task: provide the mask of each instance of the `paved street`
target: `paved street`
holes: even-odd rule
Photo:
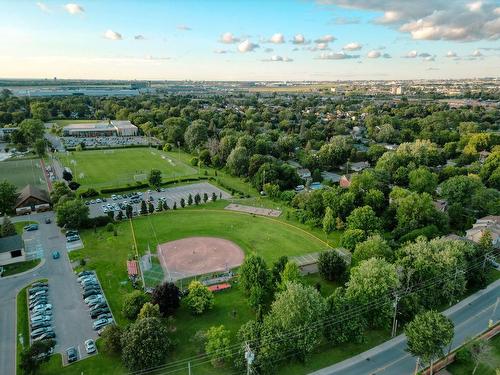
[[[406,352],[406,339],[404,335],[399,336],[372,349],[344,361],[312,373],[311,375],[360,375],[369,374],[398,375],[413,374],[416,364],[416,359]],[[468,338],[473,337],[487,329],[490,318],[496,323],[500,320],[500,306],[495,310],[496,301],[500,294],[500,280],[498,280],[485,289],[480,291],[445,311],[445,315],[451,318],[455,325],[455,335],[452,345],[452,349],[456,348]]]
[[[16,296],[18,291],[35,279],[44,278],[49,279],[49,299],[53,307],[53,325],[57,340],[56,351],[63,352],[67,347],[74,346],[80,351],[81,355],[85,357],[84,340],[98,337],[92,327],[92,321],[89,315],[88,310],[81,297],[81,289],[71,268],[66,250],[66,240],[56,225],[53,211],[20,217],[15,217],[12,221],[36,220],[40,223],[39,230],[30,232],[27,236],[33,241],[40,244],[44,252],[45,262],[42,266],[31,272],[17,276],[0,279],[0,374],[15,374],[16,322]],[[54,250],[58,250],[61,255],[60,259],[53,260],[50,253]],[[46,217],[53,219],[51,224],[44,223]]]
[[[224,191],[207,182],[193,184],[180,186],[169,188],[165,188],[163,192],[152,191],[149,193],[144,190],[141,199],[147,200],[149,197],[153,197],[153,203],[156,209],[158,202],[159,197],[166,197],[168,206],[172,208],[175,201],[180,209],[180,201],[183,197],[187,203],[188,196],[190,193],[193,197],[198,193],[203,199],[203,194],[207,193],[210,199],[213,193],[217,194],[217,199],[220,199],[222,193],[222,199],[228,199],[232,196]],[[90,217],[106,215],[103,211],[102,206],[108,204],[113,205],[126,201],[130,203],[130,198],[125,198],[114,200],[108,198],[106,202],[90,204],[89,206],[90,212]],[[141,204],[132,204],[134,211],[139,213]],[[91,199],[87,199],[89,202]]]

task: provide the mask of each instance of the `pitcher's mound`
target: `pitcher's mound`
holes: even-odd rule
[[[244,259],[244,253],[240,247],[228,240],[211,237],[192,237],[169,242],[159,245],[157,249],[158,257],[167,277],[167,281],[174,281],[191,276],[200,275],[215,272],[226,271],[241,265]]]

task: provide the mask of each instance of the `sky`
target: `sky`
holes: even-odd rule
[[[296,81],[421,79],[466,78],[500,76],[500,0],[231,0],[141,0],[111,0],[67,2],[55,1],[0,0],[0,78],[52,78],[99,79]]]

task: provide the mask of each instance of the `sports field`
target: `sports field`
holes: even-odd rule
[[[95,150],[81,151],[75,151],[59,155],[59,160],[64,167],[69,167],[73,172],[75,180],[79,182],[84,189],[91,187],[98,189],[121,186],[132,185],[137,181],[145,181],[151,169],[158,169],[162,172],[163,178],[170,178],[196,174],[197,170],[178,160],[158,150],[149,148],[130,148],[126,149]]]
[[[25,160],[5,161],[0,162],[0,181],[5,179],[20,188],[22,188],[28,184],[36,186],[40,188],[47,189],[46,183],[39,159],[29,159]]]

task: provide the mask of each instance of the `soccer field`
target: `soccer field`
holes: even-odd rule
[[[98,189],[130,185],[134,185],[136,181],[145,181],[151,169],[157,169],[161,171],[164,179],[189,175],[196,174],[197,170],[174,158],[156,149],[146,148],[129,148],[127,149],[93,150],[85,151],[75,151],[59,155],[59,159],[62,165],[71,169],[75,180],[81,184],[83,189],[91,187]]]
[[[28,159],[24,160],[4,161],[0,162],[0,180],[7,180],[21,189],[28,184],[47,190],[47,187],[39,159]]]

